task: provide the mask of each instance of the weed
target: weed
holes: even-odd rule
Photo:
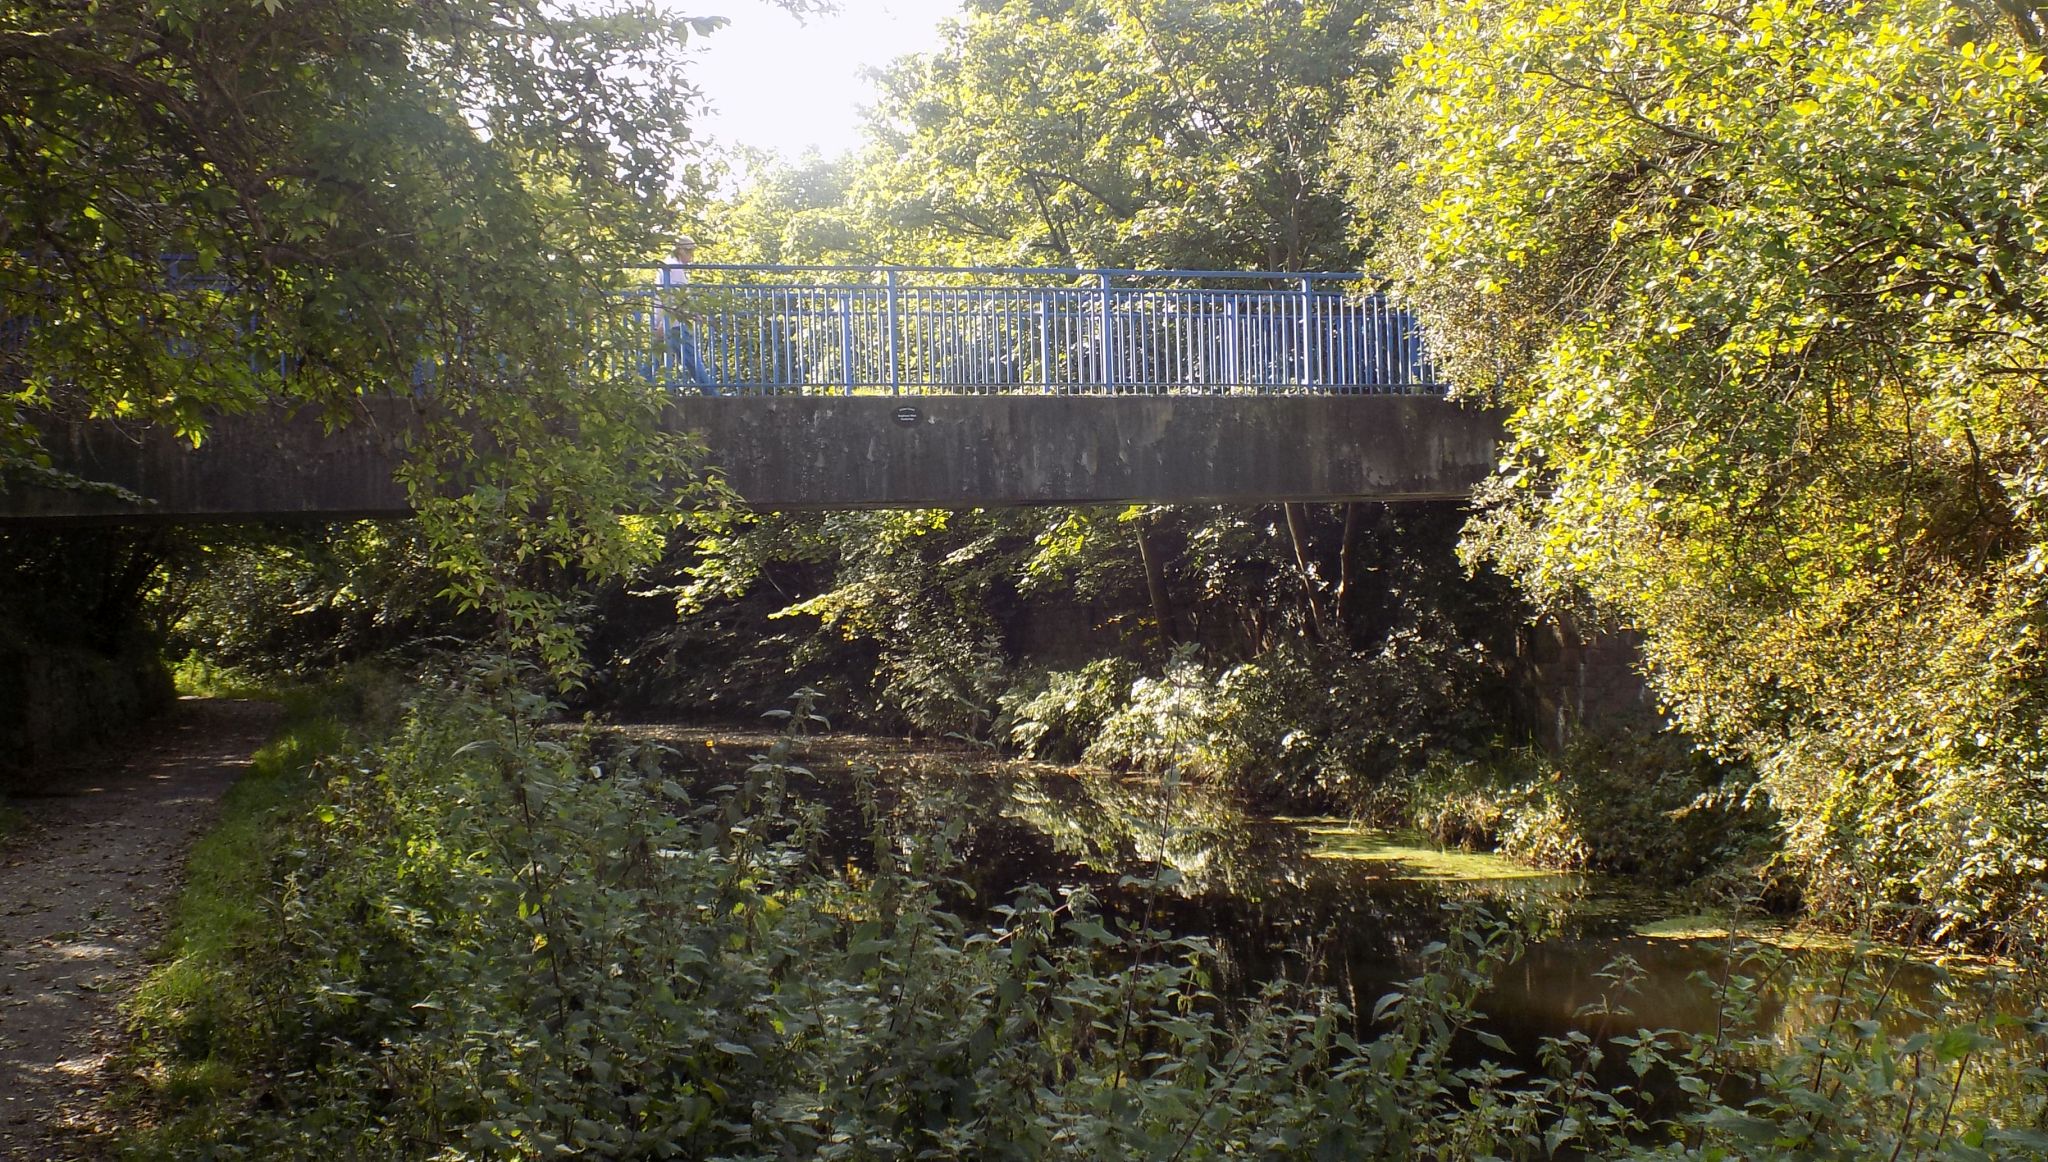
[[[1279,984],[1234,1005],[1209,992],[1215,957],[1207,943],[1105,916],[1085,891],[1028,887],[981,925],[954,913],[957,823],[896,832],[869,802],[873,843],[856,869],[820,856],[819,809],[791,796],[792,739],[761,753],[737,784],[693,794],[665,773],[660,753],[539,728],[554,710],[502,666],[472,690],[429,692],[385,746],[323,760],[319,792],[236,813],[274,828],[222,853],[222,884],[206,930],[230,938],[203,948],[187,936],[189,978],[141,1015],[157,1057],[166,1126],[129,1143],[139,1156],[817,1159],[1791,1157],[1810,1142],[1836,1156],[2021,1157],[2044,1107],[2038,1071],[2012,1070],[2001,1036],[2039,1056],[2040,1028],[1899,1012],[1881,980],[1847,974],[1827,987],[1842,1002],[1790,1025],[1772,1025],[1761,982],[1778,969],[1746,949],[1718,982],[1726,1024],[1699,1037],[1663,1029],[1600,1040],[1593,1030],[1547,1040],[1514,1066],[1477,1005],[1494,974],[1521,954],[1519,930],[1474,912],[1422,955],[1419,974],[1358,1015],[1327,994]],[[207,987],[237,999],[234,1030],[194,1020]],[[1597,1019],[1624,1020],[1628,968],[1620,965]],[[1171,830],[1162,819],[1150,885],[1164,883]],[[788,716],[793,733],[822,724],[806,700]],[[1619,1051],[1639,1080],[1623,1085],[1602,1072]],[[1999,1068],[2020,1075],[2004,1089],[1977,1083]]]

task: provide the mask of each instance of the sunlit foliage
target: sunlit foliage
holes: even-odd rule
[[[1511,448],[1468,546],[1548,601],[1588,598],[1645,631],[1645,655],[1665,704],[1695,735],[1753,759],[1786,821],[1788,850],[1826,910],[1922,930],[2039,935],[2037,887],[2048,864],[2042,578],[2048,555],[2048,262],[2040,159],[2048,142],[2048,89],[2027,21],[1933,0],[1681,4],[1475,0],[1424,6],[1381,133],[1359,152],[1363,177],[1409,155],[1381,231],[1456,383],[1511,406]]]
[[[870,149],[856,192],[873,222],[933,258],[1039,264],[1201,268],[1341,269],[1350,262],[1341,193],[1324,166],[1333,125],[1348,105],[1347,80],[1377,67],[1371,37],[1381,6],[1357,0],[1272,4],[1257,0],[973,0],[937,52],[900,61],[882,76]]]
[[[78,485],[50,472],[37,422],[93,416],[155,424],[200,441],[214,416],[278,404],[311,406],[333,424],[362,422],[361,397],[410,392],[426,425],[406,478],[458,604],[490,608],[503,628],[571,668],[574,646],[554,625],[559,608],[521,574],[529,561],[617,574],[660,546],[660,532],[623,514],[658,511],[686,450],[654,432],[658,397],[617,350],[639,339],[605,297],[630,266],[652,257],[677,214],[695,93],[682,72],[686,42],[718,23],[628,2],[567,7],[498,0],[403,6],[348,0],[78,4],[30,0],[0,14],[0,485]]]

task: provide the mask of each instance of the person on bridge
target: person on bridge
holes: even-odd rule
[[[674,365],[706,395],[716,396],[721,394],[717,379],[704,360],[691,321],[702,323],[700,317],[660,312],[657,316],[658,324],[664,331]],[[661,268],[659,284],[663,289],[688,286],[690,278],[689,267],[693,262],[697,244],[692,237],[685,235],[678,238],[672,256],[672,264]]]

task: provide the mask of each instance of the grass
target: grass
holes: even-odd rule
[[[217,666],[194,651],[171,665],[174,688],[178,695],[207,698],[236,698],[271,699],[279,696],[272,688],[232,668]]]
[[[247,994],[233,982],[235,953],[275,920],[268,912],[277,895],[268,882],[281,820],[308,804],[319,788],[311,770],[319,758],[339,751],[347,738],[332,692],[316,688],[275,695],[287,712],[278,736],[255,754],[251,767],[223,797],[218,823],[193,848],[160,961],[130,1002],[130,1016],[144,1037],[137,1050],[147,1063],[140,1070],[160,1097],[177,1098],[239,1090],[247,1081],[218,1057],[235,1036],[238,1008]]]

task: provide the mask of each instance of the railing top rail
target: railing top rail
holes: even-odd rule
[[[1372,282],[1375,277],[1359,271],[1222,270],[1187,268],[1124,268],[1002,265],[880,264],[790,264],[697,262],[686,266],[670,263],[647,263],[628,268],[651,272],[685,269],[695,272],[724,272],[794,274],[853,274],[884,275],[889,273],[1006,275],[1024,277],[1142,279],[1188,279],[1264,281]],[[169,275],[174,282],[226,281],[226,274],[184,269],[196,260],[194,255],[175,253],[162,256]]]
[[[675,264],[648,264],[641,270],[686,269],[695,272],[837,273],[884,274],[891,272],[937,274],[995,274],[1030,277],[1097,278],[1129,279],[1144,278],[1259,280],[1366,281],[1368,276],[1360,272],[1269,271],[1011,266],[971,266],[907,264],[793,264],[691,263],[686,267]]]

